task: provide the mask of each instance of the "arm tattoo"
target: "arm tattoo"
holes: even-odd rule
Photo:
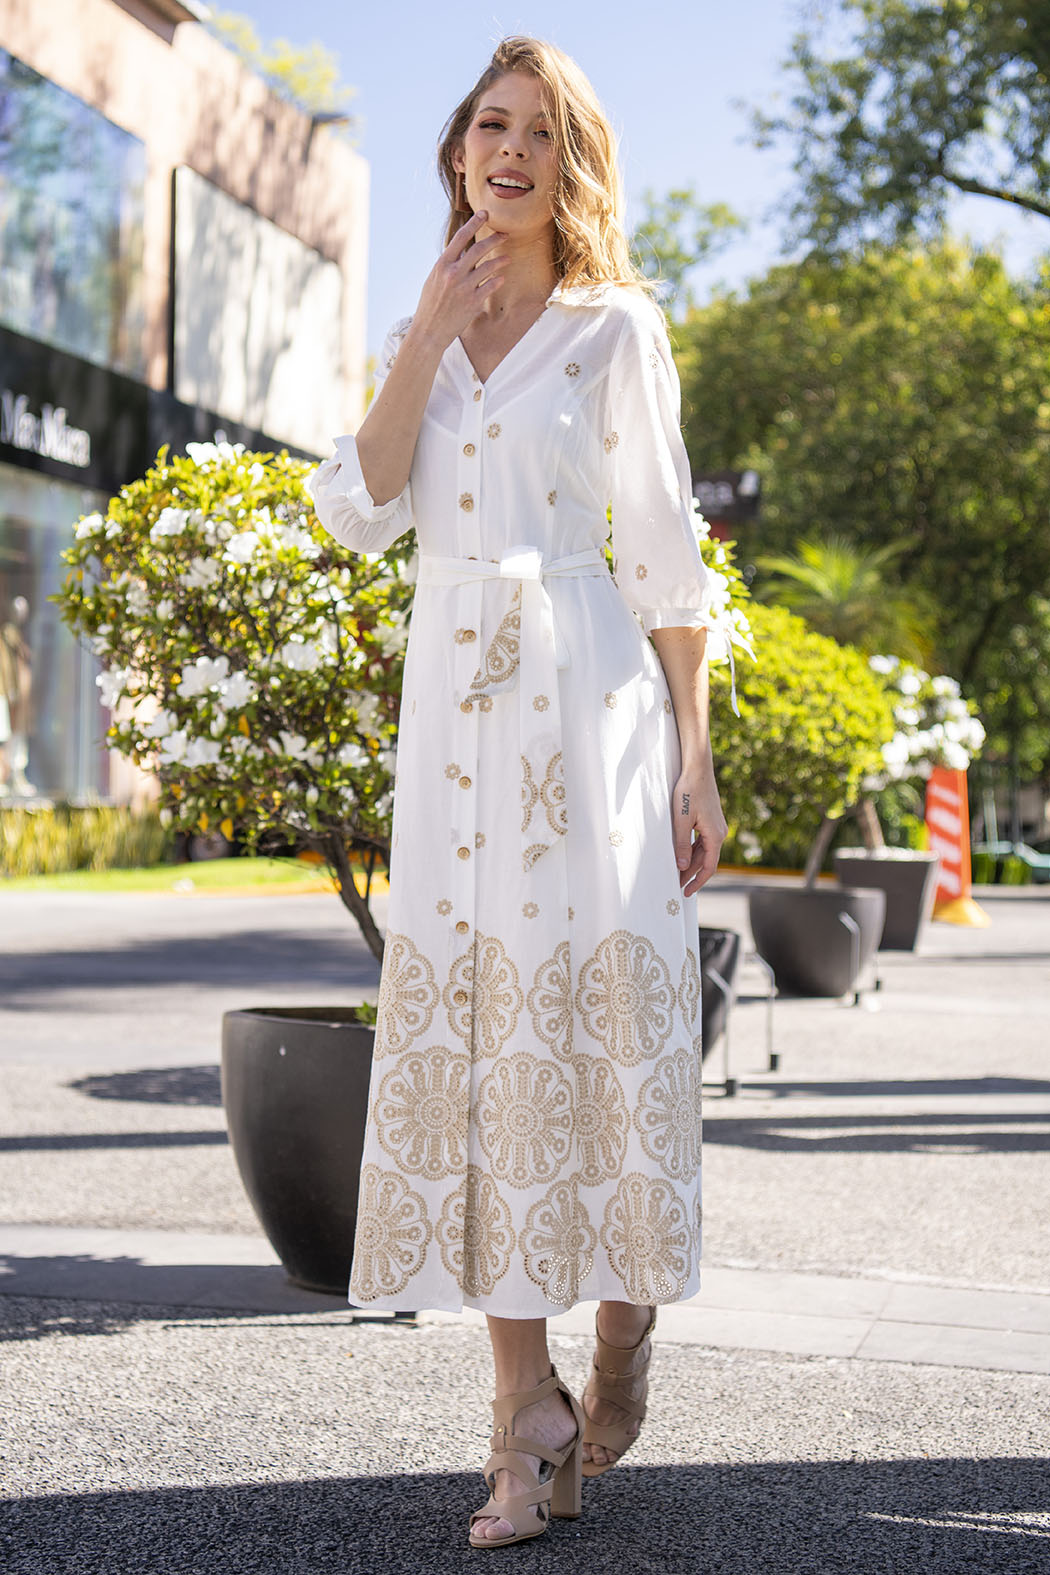
[[[690,794],[686,793],[682,793],[682,802],[681,813],[688,816],[690,803]]]

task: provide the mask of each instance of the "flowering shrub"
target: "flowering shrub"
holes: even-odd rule
[[[928,778],[936,765],[964,771],[982,747],[986,734],[972,703],[962,697],[958,681],[946,676],[932,676],[921,669],[894,656],[874,656],[869,659],[870,669],[883,680],[893,708],[896,730],[882,751],[881,768],[864,783],[868,791],[879,791],[888,784],[917,777]]]
[[[341,894],[377,957],[383,946],[368,904],[371,875],[388,853],[399,698],[411,592],[406,572],[413,545],[404,541],[382,555],[358,556],[341,547],[318,526],[302,481],[313,466],[285,455],[256,455],[225,443],[188,445],[188,456],[171,458],[162,449],[152,470],[111,499],[107,512],[82,518],[64,560],[71,566],[60,599],[65,620],[88,640],[107,668],[99,677],[104,704],[115,713],[107,736],[114,747],[157,776],[164,818],[187,831],[217,827],[252,849],[281,846],[318,853],[336,874]],[[351,876],[351,861],[362,862],[368,877],[362,894]]]

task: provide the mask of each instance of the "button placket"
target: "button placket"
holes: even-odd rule
[[[459,586],[455,597],[454,662],[456,697],[453,732],[456,739],[456,756],[461,768],[459,778],[450,783],[451,823],[455,830],[450,846],[450,887],[453,898],[453,933],[460,939],[476,930],[477,802],[479,706],[469,692],[480,658],[482,635],[481,625],[483,588],[480,584]],[[455,507],[458,533],[468,556],[480,556],[481,468],[485,420],[484,388],[474,375],[465,398],[457,443]]]

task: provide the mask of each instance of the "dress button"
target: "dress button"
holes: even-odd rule
[[[469,699],[465,699],[460,702],[460,710],[465,713],[470,713],[473,708],[473,702]]]
[[[467,860],[470,856],[470,851],[466,846],[461,846],[457,851],[458,857],[462,860]]]
[[[476,631],[472,629],[463,629],[463,641],[466,643],[470,643],[476,639]]]
[[[482,391],[480,388],[475,390],[473,397],[475,402],[480,401],[482,397]]]
[[[469,925],[467,921],[461,920],[456,923],[455,928],[457,933],[464,934],[469,931]]]
[[[462,788],[467,789],[472,786],[472,779],[468,776],[464,775],[459,778],[459,786]]]
[[[461,989],[454,992],[453,997],[454,1004],[459,1005],[465,1005],[468,999],[468,993]]]
[[[469,493],[463,493],[459,499],[459,505],[462,510],[466,512],[472,511],[474,506],[474,501],[473,496]]]
[[[463,450],[464,455],[471,458],[476,452],[474,444],[469,442],[464,445]]]

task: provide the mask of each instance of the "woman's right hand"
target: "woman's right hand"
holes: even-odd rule
[[[478,210],[455,234],[438,259],[424,284],[412,325],[414,330],[434,340],[443,351],[478,315],[487,299],[503,280],[499,270],[506,257],[496,250],[504,237],[497,233],[470,244],[489,218],[486,210]]]

